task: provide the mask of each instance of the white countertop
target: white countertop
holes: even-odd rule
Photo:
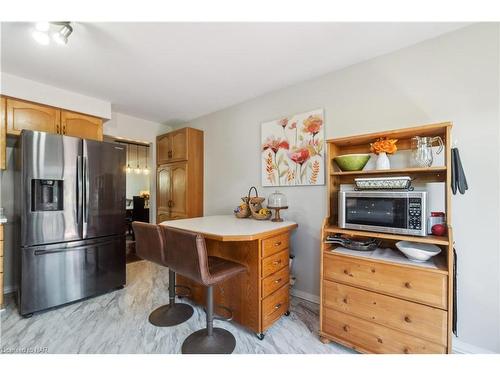
[[[208,216],[195,218],[165,221],[160,224],[165,225],[170,227],[187,230],[204,234],[207,238],[211,238],[225,240],[251,240],[256,239],[272,232],[283,231],[287,229],[291,230],[297,226],[296,222],[289,221],[277,222],[273,222],[269,220],[257,220],[249,218],[241,219],[237,218],[233,215],[218,215],[214,216]]]

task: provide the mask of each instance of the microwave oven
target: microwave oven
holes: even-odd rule
[[[421,191],[389,191],[343,191],[339,192],[338,215],[338,220],[340,228],[397,234],[423,236],[426,236],[426,210],[427,192]]]

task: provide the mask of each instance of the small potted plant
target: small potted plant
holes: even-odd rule
[[[394,154],[397,150],[396,142],[399,140],[395,139],[388,139],[387,137],[383,137],[376,140],[375,142],[370,144],[371,153],[372,152],[379,156],[378,157],[376,163],[376,170],[385,170],[390,169],[390,163],[389,159],[387,155],[390,154],[390,155]]]

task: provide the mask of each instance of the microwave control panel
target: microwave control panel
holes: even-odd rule
[[[413,229],[420,230],[422,229],[422,202],[420,198],[409,198],[408,207],[408,214],[409,212],[408,221],[408,225],[409,229]]]

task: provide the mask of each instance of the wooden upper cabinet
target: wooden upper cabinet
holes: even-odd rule
[[[60,116],[61,112],[59,109],[43,105],[10,98],[6,98],[7,128],[7,132],[10,134],[19,135],[23,129],[53,133],[59,133],[60,129]]]
[[[0,170],[6,169],[6,99],[0,96]]]
[[[186,128],[170,133],[171,140],[170,145],[171,143],[171,154],[170,161],[179,161],[187,159],[188,140],[187,133],[189,128]]]
[[[157,137],[157,164],[159,165],[164,164],[169,162],[168,154],[169,156],[170,154],[170,144],[171,138],[168,133],[163,135]]]
[[[180,161],[187,160],[188,156],[188,136],[189,128],[183,128],[157,137],[157,163],[162,164],[172,162],[176,162]]]
[[[95,140],[102,141],[103,137],[102,119],[91,116],[63,110],[61,113],[61,134],[76,137]]]
[[[93,116],[77,113],[23,100],[7,97],[1,97],[2,103],[5,107],[5,112],[7,131],[8,134],[19,135],[23,129],[65,135],[94,140],[102,141],[103,137],[103,120]]]

